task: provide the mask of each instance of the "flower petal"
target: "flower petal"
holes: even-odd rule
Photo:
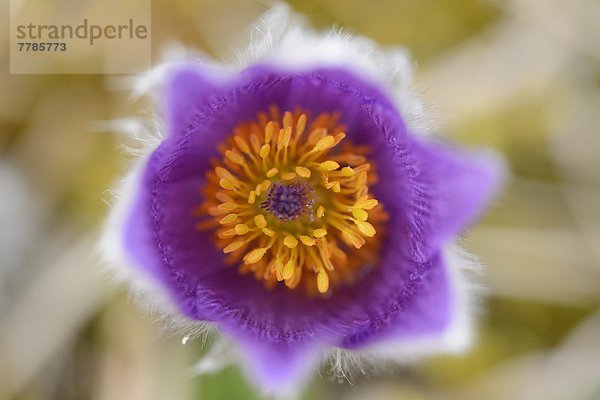
[[[387,310],[371,320],[368,326],[345,338],[340,347],[352,349],[366,348],[361,350],[361,354],[370,354],[402,362],[436,352],[462,352],[470,345],[472,337],[472,327],[477,295],[480,290],[475,279],[479,270],[477,264],[458,249],[450,248],[434,257],[429,267],[429,273],[423,276],[419,282],[406,286],[404,290],[415,291],[414,295],[406,298],[409,301],[403,301],[402,296],[390,296],[392,306],[388,306]]]
[[[213,66],[206,63],[191,63],[174,66],[167,73],[168,78],[166,83],[165,96],[165,108],[167,113],[168,131],[169,135],[177,135],[182,136],[189,129],[195,114],[199,109],[207,103],[230,78],[230,74],[226,73],[224,69]]]
[[[203,163],[188,163],[185,157],[174,157],[168,138],[148,159],[145,168],[131,184],[135,186],[135,197],[126,211],[124,235],[124,251],[137,269],[146,274],[167,291],[186,315],[193,315],[195,319],[211,319],[195,311],[195,304],[188,301],[195,295],[197,282],[223,271],[220,252],[211,245],[208,233],[195,228],[196,221],[192,212],[201,199],[199,189],[204,183]]]
[[[240,338],[242,357],[241,366],[252,382],[260,388],[263,394],[280,398],[298,398],[301,389],[314,372],[314,367],[317,363],[320,355],[321,349],[315,346],[291,346],[285,343],[275,344],[266,344],[262,342],[248,341],[244,338]]]
[[[506,174],[506,167],[502,159],[492,152],[473,153],[437,142],[416,142],[412,149],[413,156],[417,161],[418,175],[413,186],[413,201],[407,214],[408,234],[410,238],[410,254],[417,261],[425,261],[446,242],[464,231],[468,225],[474,222],[490,203],[501,186]]]

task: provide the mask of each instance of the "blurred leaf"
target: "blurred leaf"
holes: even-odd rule
[[[229,399],[252,400],[259,400],[261,399],[246,382],[239,369],[232,367],[228,367],[217,373],[205,375],[198,379],[198,386],[197,391],[198,395],[197,399]]]

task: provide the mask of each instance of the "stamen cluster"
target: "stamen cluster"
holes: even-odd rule
[[[215,244],[225,253],[229,264],[238,265],[241,272],[252,273],[270,288],[282,281],[290,289],[297,288],[302,282],[308,293],[327,293],[332,286],[353,283],[363,268],[375,265],[381,234],[377,234],[387,216],[381,205],[369,192],[369,186],[377,182],[372,163],[367,162],[368,147],[350,144],[336,114],[322,113],[310,121],[306,112],[286,112],[282,115],[275,106],[267,113],[260,113],[255,121],[238,125],[231,136],[220,149],[222,157],[208,174],[204,189],[205,201],[195,212],[205,219],[198,223],[198,229],[215,229]]]

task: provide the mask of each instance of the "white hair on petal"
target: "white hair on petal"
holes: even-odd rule
[[[234,363],[239,362],[239,358],[236,346],[231,344],[229,340],[222,337],[218,337],[213,342],[209,350],[202,357],[191,369],[192,375],[199,375],[215,373],[227,366]]]
[[[162,45],[158,62],[150,68],[140,74],[119,76],[112,76],[107,79],[107,86],[109,90],[116,91],[123,91],[129,93],[128,100],[134,102],[146,96],[156,97],[160,95],[159,90],[166,77],[172,69],[184,64],[201,64],[208,67],[231,70],[231,67],[214,60],[209,56],[198,49],[194,49],[184,46],[180,42],[170,41]]]
[[[186,340],[200,338],[205,342],[212,333],[216,332],[216,328],[211,323],[202,321],[193,321],[182,316],[167,294],[161,286],[135,268],[130,267],[134,262],[129,259],[123,245],[123,226],[136,198],[135,194],[139,187],[143,169],[148,156],[143,156],[136,159],[129,173],[113,190],[106,192],[112,195],[114,201],[107,201],[111,209],[100,239],[98,249],[100,257],[100,267],[111,279],[119,283],[126,283],[129,289],[130,298],[140,309],[160,322],[165,333],[172,335],[179,335],[186,336]]]
[[[480,312],[480,300],[486,291],[485,287],[481,282],[481,267],[477,259],[454,244],[446,248],[443,253],[454,303],[453,317],[448,326],[443,332],[433,335],[426,335],[407,340],[381,342],[360,350],[333,349],[325,356],[329,366],[331,375],[337,379],[349,379],[357,372],[363,375],[380,374],[387,366],[408,364],[424,357],[442,353],[451,354],[459,354],[468,350],[474,339],[475,316]]]
[[[197,375],[217,371],[235,360],[229,352],[218,351],[224,347],[232,348],[222,343],[229,343],[220,334],[217,327],[213,323],[202,321],[195,321],[184,317],[162,287],[150,278],[131,266],[133,262],[128,257],[123,245],[123,224],[136,198],[135,193],[138,189],[144,166],[148,155],[144,155],[135,161],[129,173],[110,193],[114,198],[112,202],[108,202],[111,207],[111,211],[105,225],[98,249],[100,254],[102,270],[114,281],[125,284],[129,289],[129,298],[140,310],[160,324],[163,333],[169,336],[182,336],[182,345],[186,345],[191,340],[201,339],[203,345],[211,340],[211,350],[190,371]]]
[[[144,312],[157,320],[167,335],[182,335],[185,342],[199,338],[205,343],[208,339],[220,337],[217,327],[212,323],[201,321],[194,321],[184,317],[160,284],[133,267],[135,263],[128,257],[123,245],[123,227],[135,200],[144,168],[150,155],[166,137],[164,129],[164,115],[152,109],[146,111],[146,116],[115,119],[106,121],[96,121],[90,127],[92,131],[106,131],[123,135],[124,140],[122,147],[130,159],[127,175],[114,185],[113,189],[105,191],[112,197],[104,200],[110,209],[99,243],[98,249],[101,269],[113,280],[127,284],[131,300]],[[175,43],[170,43],[164,46],[161,58],[164,62],[140,75],[108,80],[108,87],[113,90],[129,92],[129,101],[133,103],[143,98],[149,98],[157,104],[160,100],[160,90],[170,72],[182,65],[201,61],[206,67],[221,68],[225,71],[232,69],[211,60],[201,52],[191,50]]]
[[[303,70],[316,67],[340,67],[353,72],[377,84],[392,98],[412,133],[421,134],[427,133],[435,124],[432,117],[427,112],[412,87],[413,73],[413,66],[406,49],[399,46],[383,48],[373,41],[365,37],[346,33],[341,29],[332,29],[326,32],[318,32],[308,27],[304,18],[291,10],[286,4],[277,3],[260,18],[250,31],[250,42],[246,50],[237,53],[236,62],[241,69],[256,63],[266,63],[294,70]]]
[[[121,145],[126,154],[132,158],[146,157],[152,151],[164,140],[164,136],[160,128],[160,124],[155,119],[149,118],[137,118],[132,117],[128,118],[115,119],[104,121],[96,121],[91,124],[91,130],[97,132],[109,132],[121,134],[125,140]]]
[[[391,370],[398,365],[395,361],[364,353],[336,348],[333,348],[327,353],[323,355],[322,360],[326,367],[326,377],[331,379],[340,383],[346,382],[350,384],[353,384],[357,375],[362,376],[380,376]]]

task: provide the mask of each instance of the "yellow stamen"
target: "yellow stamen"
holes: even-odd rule
[[[326,293],[328,291],[329,287],[329,279],[328,274],[324,271],[326,270],[320,270],[318,274],[317,275],[317,283],[318,291],[322,294]]]
[[[326,185],[327,188],[330,189],[336,193],[339,193],[341,190],[341,185],[339,181],[334,181],[327,184]]]
[[[292,236],[288,236],[290,235],[284,237],[283,244],[287,247],[291,249],[296,248],[298,244],[298,240]]]
[[[290,260],[285,265],[282,271],[282,276],[284,280],[288,280],[293,276],[295,267],[294,263]]]
[[[276,274],[277,280],[279,281],[283,280],[282,271],[283,273],[284,265],[280,258],[276,258],[275,262]]]
[[[284,131],[283,136],[283,147],[288,147],[290,142],[292,131],[291,127],[289,127]]]
[[[284,129],[280,129],[278,136],[277,134],[277,139],[276,148],[278,152],[284,147],[283,142]]]
[[[231,213],[222,218],[219,222],[221,224],[228,224],[234,222],[238,217],[238,215],[234,213]]]
[[[265,227],[260,230],[267,236],[272,237],[276,234],[275,233],[274,231],[270,229]]]
[[[251,152],[250,148],[245,140],[239,136],[235,135],[237,136],[234,136],[234,140],[239,149],[244,153],[249,154],[251,154]]]
[[[238,242],[233,242],[226,246],[223,250],[224,253],[230,253],[235,251],[239,249],[244,246],[245,243],[241,241],[236,241]]]
[[[327,160],[329,161],[322,162],[320,165],[320,169],[324,171],[333,171],[339,168],[340,165],[336,162],[332,160]]]
[[[334,137],[329,135],[322,138],[317,142],[312,151],[315,152],[323,151],[324,150],[330,148],[334,145],[335,141]]]
[[[373,209],[374,207],[378,205],[378,201],[375,199],[363,199],[365,200],[360,200],[356,202],[355,207],[364,209],[369,210]]]
[[[318,228],[320,229],[315,229],[313,232],[313,236],[316,238],[321,238],[327,235],[327,230],[323,228]]]
[[[235,164],[242,165],[245,163],[245,162],[242,156],[235,152],[231,150],[227,150],[225,153],[226,157],[232,162]]]
[[[224,231],[218,234],[220,238],[225,238],[228,236],[232,236],[236,235],[235,231],[236,230],[232,228]]]
[[[224,178],[222,178],[219,182],[220,185],[223,189],[228,190],[232,190],[234,189],[234,185],[232,181],[228,179]]]
[[[363,209],[359,208],[353,208],[352,210],[352,214],[354,217],[355,218],[360,221],[367,221],[368,217],[368,213]]]
[[[296,134],[298,138],[304,132],[306,125],[307,119],[306,114],[302,114],[298,119],[296,127]]]
[[[247,225],[243,224],[236,224],[234,228],[237,235],[243,235],[249,232],[250,228]]]
[[[254,217],[254,219],[255,225],[260,229],[264,228],[267,226],[267,222],[265,217],[261,214],[259,214]]]
[[[354,175],[355,175],[355,171],[350,167],[346,166],[347,167],[343,167],[340,172],[341,172],[341,176],[346,177],[350,177]]]
[[[322,218],[324,216],[325,212],[325,208],[323,206],[319,206],[317,210],[317,216],[318,218]]]
[[[219,192],[215,194],[215,197],[218,201],[223,202],[235,202],[235,200],[226,192]]]
[[[263,160],[266,159],[269,155],[271,148],[269,144],[264,144],[260,149],[259,154],[260,156]]]
[[[270,143],[273,137],[275,130],[275,125],[273,121],[269,121],[266,126],[265,129],[265,143]]]
[[[281,175],[283,180],[287,180],[286,181],[295,179],[297,175],[293,172],[286,172],[288,173],[284,173]]]
[[[267,249],[269,248],[256,248],[244,256],[244,262],[247,264],[254,264],[261,260],[266,253]]]
[[[215,170],[216,175],[220,178],[229,179],[227,180],[234,181],[235,179],[235,177],[226,169],[222,167],[216,167]]]
[[[232,211],[237,209],[238,208],[239,208],[238,204],[234,203],[222,203],[218,205],[218,209],[224,211]]]
[[[250,143],[251,145],[254,153],[258,153],[259,150],[261,146],[261,142],[257,134],[256,133],[252,133],[249,135]]]
[[[301,241],[304,245],[309,246],[313,246],[315,243],[315,239],[306,235],[301,235],[300,238]]]
[[[368,222],[364,221],[355,221],[356,225],[361,233],[367,237],[371,237],[375,236],[376,232],[375,228]]]
[[[265,180],[261,183],[260,188],[261,188],[263,192],[267,191],[271,184],[271,181],[269,180]]]
[[[308,168],[301,166],[296,166],[295,169],[296,174],[301,177],[304,178],[310,178],[311,174],[310,168],[309,170]]]

